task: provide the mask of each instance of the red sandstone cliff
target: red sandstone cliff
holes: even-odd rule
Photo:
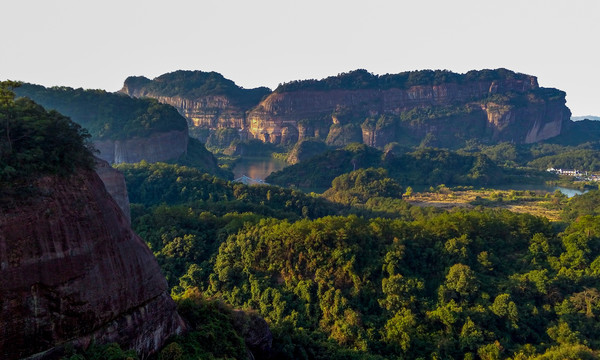
[[[125,80],[123,88],[119,92],[123,93],[135,98],[142,98],[147,97],[156,99],[160,102],[175,107],[187,120],[190,128],[196,127],[213,130],[224,128],[241,129],[245,127],[245,115],[246,111],[257,104],[261,98],[271,92],[268,88],[245,89],[238,86],[232,81],[215,72],[185,71],[170,72],[151,80],[144,77],[130,77]]]
[[[470,71],[465,74],[428,70],[379,76],[360,70],[320,80],[298,81],[284,84],[261,100],[256,91],[253,96],[245,95],[231,81],[213,73],[178,71],[151,80],[141,77],[131,77],[126,80],[122,92],[135,97],[152,97],[177,108],[192,127],[205,129],[204,137],[218,128],[233,128],[239,130],[243,138],[249,137],[277,144],[292,145],[306,138],[317,138],[333,146],[342,146],[352,142],[362,142],[371,146],[382,147],[391,142],[413,145],[425,142],[431,146],[454,147],[472,139],[490,143],[505,141],[517,143],[529,143],[543,140],[559,135],[570,118],[570,111],[565,105],[565,93],[555,89],[540,88],[536,77],[517,73],[505,69]],[[238,106],[242,98],[245,106]]]
[[[0,206],[0,358],[9,360],[32,356],[36,358],[53,358],[59,355],[63,347],[68,344],[85,347],[93,340],[99,343],[117,342],[126,348],[133,348],[145,355],[156,351],[168,337],[181,331],[183,325],[167,292],[167,284],[150,250],[130,228],[124,214],[106,191],[99,177],[92,171],[85,171],[67,178],[45,177],[36,182],[40,194],[9,208]]]
[[[102,181],[107,191],[113,198],[123,213],[129,224],[130,222],[130,204],[124,175],[119,171],[112,167],[105,161],[96,158],[96,172]]]
[[[565,105],[565,94],[557,90],[539,88],[535,77],[531,76],[522,79],[513,79],[412,86],[408,88],[338,90],[301,90],[271,94],[248,114],[247,123],[250,136],[268,142],[278,143],[293,142],[309,137],[319,137],[333,145],[343,145],[348,142],[361,141],[371,146],[382,147],[393,141],[404,142],[407,137],[418,142],[428,134],[437,138],[448,138],[449,142],[471,138],[477,138],[493,142],[508,141],[519,143],[536,142],[559,135],[564,124],[569,121],[570,112]],[[410,121],[402,118],[415,109],[445,109],[436,113],[424,114],[419,121]],[[518,104],[509,100],[497,104],[489,101],[490,97],[497,94],[519,97]],[[382,126],[377,126],[367,120],[387,116],[393,120]],[[335,115],[341,110],[354,118],[345,122]],[[296,134],[297,138],[290,139],[288,134]]]

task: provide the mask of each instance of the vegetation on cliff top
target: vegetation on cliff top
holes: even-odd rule
[[[473,70],[464,74],[460,74],[445,70],[424,70],[404,72],[396,74],[375,75],[364,69],[360,69],[344,73],[318,80],[313,79],[293,81],[279,85],[274,91],[278,93],[306,90],[315,91],[344,89],[345,90],[372,89],[385,89],[396,88],[405,89],[413,86],[428,85],[438,85],[446,83],[455,83],[459,84],[468,82],[502,80],[527,80],[533,77],[528,75],[514,72],[503,68],[497,69]]]
[[[48,174],[69,175],[77,168],[92,168],[94,163],[93,156],[87,142],[89,135],[86,130],[66,117],[55,111],[47,111],[39,105],[28,99],[16,99],[13,89],[19,87],[19,83],[8,81],[0,82],[0,191],[4,194],[10,193],[29,184],[30,180]]]
[[[161,104],[153,99],[136,99],[120,94],[111,93],[101,90],[93,90],[75,89],[67,87],[56,87],[48,88],[38,85],[24,84],[14,92],[20,97],[28,97],[48,109],[54,109],[68,116],[74,121],[87,129],[94,139],[106,139],[121,140],[136,137],[144,137],[154,133],[172,131],[172,130],[183,131],[187,129],[187,122],[172,106]]]
[[[150,93],[162,96],[177,96],[190,99],[195,99],[207,96],[222,95],[228,96],[234,104],[247,108],[256,105],[264,96],[269,94],[271,90],[265,87],[261,87],[252,89],[245,89],[238,86],[232,81],[223,77],[222,75],[216,72],[190,71],[179,70],[174,72],[164,74],[152,80],[142,77],[128,77],[125,81],[124,87],[137,90],[143,89],[143,93]]]

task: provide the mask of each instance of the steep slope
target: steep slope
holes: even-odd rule
[[[0,295],[0,346],[2,359],[17,359],[43,352],[42,358],[53,358],[68,344],[85,348],[92,340],[99,343],[116,342],[127,348],[131,347],[142,353],[156,352],[168,337],[182,330],[183,325],[167,292],[167,284],[150,250],[131,229],[123,213],[106,191],[99,177],[91,170],[80,172],[68,178],[50,176],[39,179],[35,184],[41,195],[0,211]]]
[[[570,111],[565,105],[565,93],[555,89],[539,88],[536,77],[517,73],[502,69],[494,70],[472,71],[463,75],[442,71],[424,71],[378,76],[359,70],[321,80],[298,81],[282,85],[248,114],[247,123],[250,136],[273,143],[293,143],[305,137],[315,137],[323,139],[333,145],[344,145],[350,142],[360,141],[371,146],[382,147],[391,142],[418,144],[426,140],[428,145],[452,147],[469,139],[476,138],[486,142],[512,141],[518,143],[531,143],[558,136],[570,117]]]
[[[241,129],[245,127],[245,112],[257,104],[262,98],[271,92],[268,88],[243,89],[239,87],[232,81],[215,72],[189,71],[177,71],[170,73],[164,74],[152,80],[142,77],[130,77],[125,80],[124,85],[120,92],[136,98],[148,97],[157,99],[159,102],[171,105],[177,109],[188,121],[190,127],[199,127],[207,129],[230,128]]]
[[[130,204],[124,176],[121,172],[112,167],[105,161],[97,159],[96,164],[95,171],[102,181],[107,191],[113,198],[123,213],[129,224],[131,219],[130,212]]]
[[[66,117],[54,111],[48,112],[27,98],[14,101],[14,95],[9,89],[17,84],[0,81],[0,117],[3,121],[0,136],[0,358],[9,360],[32,356],[37,359],[57,358],[66,347],[85,347],[93,341],[98,343],[117,342],[127,348],[131,347],[145,355],[157,351],[168,337],[181,331],[183,325],[167,292],[167,284],[152,253],[130,227],[125,215],[107,192],[103,183],[94,170],[94,159],[86,144],[86,131]]]
[[[423,145],[450,147],[459,146],[469,139],[476,139],[485,143],[508,141],[516,143],[532,143],[558,136],[570,121],[570,111],[565,105],[565,93],[556,89],[540,88],[536,77],[503,69],[473,71],[459,74],[443,70],[424,70],[377,76],[362,69],[319,80],[295,81],[281,85],[271,93],[265,87],[245,91],[217,73],[182,71],[165,74],[153,80],[142,77],[131,77],[126,80],[121,92],[134,97],[151,97],[172,105],[187,118],[195,137],[211,142],[216,129],[236,129],[235,139],[253,138],[276,144],[292,145],[305,138],[318,138],[333,146],[344,146],[355,141],[381,148],[392,141],[410,145]]]
[[[89,130],[96,148],[100,151],[99,157],[110,163],[137,162],[144,160],[151,162],[171,160],[183,155],[187,152],[188,132],[186,121],[172,107],[161,104],[151,99],[133,99],[129,97],[100,90],[87,90],[64,87],[47,88],[38,85],[25,84],[14,90],[19,97],[28,97],[48,109],[54,109],[70,117],[74,121]]]

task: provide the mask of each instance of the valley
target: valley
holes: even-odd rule
[[[571,121],[563,90],[539,87],[537,77],[499,68],[457,74],[443,70],[425,70],[379,76],[362,69],[317,80],[290,81],[272,90],[262,87],[245,90],[216,72],[178,71],[153,78],[128,77],[119,93],[0,82],[0,315],[0,352],[5,359],[249,359],[594,359],[600,356],[600,293],[600,192],[593,178],[582,181],[546,170],[550,167],[600,172],[600,124],[591,120]],[[234,181],[244,175],[269,184],[249,185]]]

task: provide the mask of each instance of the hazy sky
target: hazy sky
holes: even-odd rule
[[[135,0],[2,0],[0,22],[5,34],[0,45],[0,79],[12,79],[41,84],[118,90],[128,75],[143,75],[150,78],[178,69],[216,71],[246,88],[261,86],[275,87],[280,83],[299,79],[320,78],[360,68],[379,74],[425,69],[446,69],[463,73],[469,70],[502,67],[537,76],[541,86],[558,88],[567,92],[567,103],[574,115],[600,115],[600,66],[598,46],[600,42],[600,0],[438,0],[352,1],[304,0],[300,1],[200,0],[139,1]]]

